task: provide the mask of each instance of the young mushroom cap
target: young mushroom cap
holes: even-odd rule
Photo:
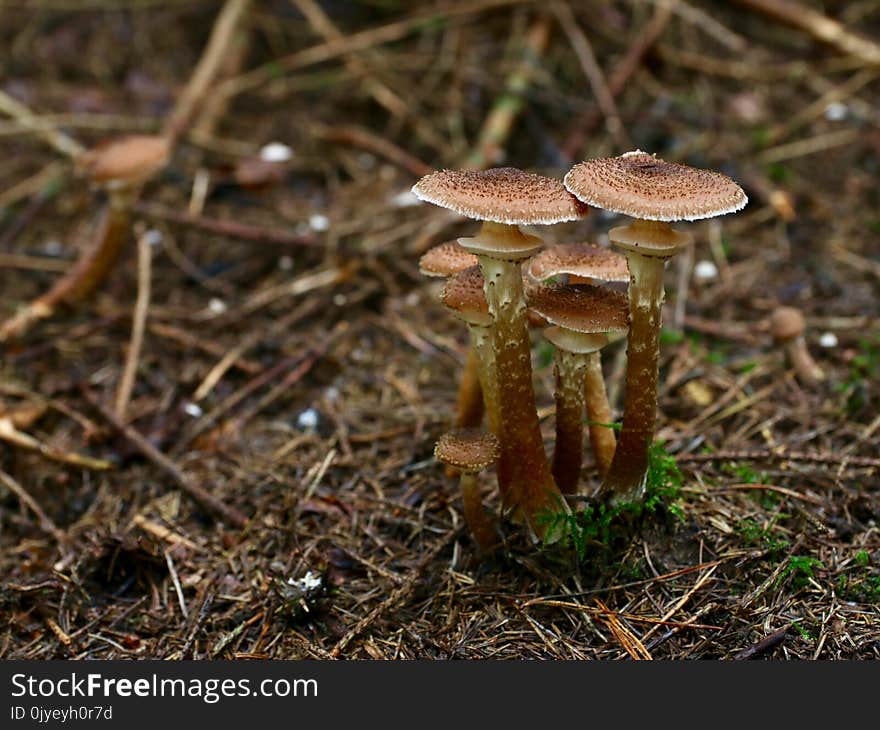
[[[82,155],[77,162],[80,169],[91,177],[94,182],[115,185],[130,185],[141,184],[156,174],[167,164],[171,150],[169,142],[165,137],[154,135],[127,135],[122,137],[101,142]]]
[[[797,308],[786,306],[780,306],[773,311],[770,318],[770,329],[771,335],[776,342],[784,342],[801,336],[805,330],[805,321],[802,312]]]
[[[471,170],[442,170],[423,177],[412,189],[418,198],[474,219],[511,225],[550,224],[578,219],[586,215],[589,209],[570,194],[559,180],[509,167],[477,171]]]
[[[569,330],[589,334],[601,334],[610,333],[619,336],[627,332],[629,325],[629,309],[628,300],[625,294],[604,287],[592,285],[561,285],[531,284],[526,291],[526,298],[529,307],[541,315],[551,323]]]
[[[469,324],[484,326],[489,326],[492,321],[484,291],[484,279],[479,266],[472,266],[457,273],[447,278],[439,297],[441,302],[461,319]]]
[[[564,178],[565,187],[580,200],[590,205],[639,219],[661,221],[694,220],[722,215],[740,210],[747,204],[747,198],[741,187],[728,177],[720,173],[665,161],[640,150],[636,150],[617,157],[588,160],[575,165]]]
[[[608,282],[629,282],[630,276],[625,256],[606,248],[584,243],[569,243],[549,246],[529,261],[527,272],[531,278],[541,281],[555,276],[570,275]]]
[[[419,259],[419,270],[424,275],[434,277],[448,277],[478,264],[478,260],[476,256],[468,252],[456,241],[447,241],[431,248]]]
[[[465,473],[479,472],[495,463],[500,456],[500,445],[497,437],[493,434],[474,429],[462,429],[445,433],[439,438],[435,446],[434,455],[436,459]]]

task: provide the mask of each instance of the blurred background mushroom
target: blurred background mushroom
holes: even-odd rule
[[[780,306],[772,311],[769,321],[771,335],[774,342],[784,350],[786,357],[802,382],[807,385],[815,385],[825,379],[825,374],[812,357],[809,352],[804,334],[806,326],[803,314],[799,309],[789,306]]]

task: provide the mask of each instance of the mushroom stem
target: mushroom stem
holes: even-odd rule
[[[0,327],[0,342],[21,336],[36,321],[51,317],[55,309],[62,304],[75,304],[87,298],[103,281],[118,259],[129,233],[130,207],[112,196],[110,202],[100,213],[94,240],[90,249],[81,256],[70,270],[66,273],[46,292],[29,303]]]
[[[468,351],[458,391],[457,405],[456,428],[475,428],[481,425],[484,413],[484,406],[482,390],[478,372],[478,355],[472,346]]]
[[[603,372],[600,351],[586,354],[586,366],[584,385],[587,418],[589,422],[589,438],[599,474],[604,478],[610,467],[616,449],[617,441],[614,429],[610,427],[613,418],[607,395]]]
[[[495,374],[495,360],[493,346],[492,327],[469,323],[467,327],[470,335],[471,349],[475,356],[477,376],[485,408],[489,431],[498,437],[498,422],[499,407],[498,402],[498,389]]]
[[[580,474],[583,446],[584,385],[586,373],[586,359],[584,355],[570,352],[556,348],[555,360],[556,385],[555,389],[556,411],[556,438],[553,457],[552,474],[562,494],[576,494]]]
[[[622,428],[612,461],[598,495],[615,503],[636,502],[644,495],[648,464],[648,448],[653,438],[657,412],[657,388],[659,369],[659,342],[662,306],[664,295],[663,277],[665,258],[646,256],[631,250],[626,251],[631,278],[629,289],[630,313],[630,325],[627,350],[626,388]]]
[[[462,497],[464,518],[476,542],[483,551],[489,551],[498,543],[498,535],[493,521],[486,511],[483,505],[476,473],[471,471],[462,471],[460,479],[460,488]]]
[[[810,385],[815,385],[825,379],[825,374],[822,369],[818,366],[810,354],[807,348],[805,339],[803,335],[799,335],[786,343],[785,347],[788,358],[798,375],[805,384]]]
[[[523,509],[530,525],[538,536],[544,536],[545,530],[541,518],[568,508],[553,478],[546,456],[536,410],[532,376],[530,344],[520,262],[511,254],[512,261],[496,259],[484,254],[478,257],[485,282],[485,292],[490,313],[494,318],[493,341],[496,363],[495,368],[498,391],[501,452],[499,471],[510,474],[510,486],[513,505]],[[517,226],[485,222],[479,236],[524,237]]]

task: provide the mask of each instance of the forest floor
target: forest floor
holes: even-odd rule
[[[738,3],[530,2],[361,3],[254,1],[230,42],[219,87],[182,137],[166,170],[143,190],[134,228],[158,230],[152,248],[150,305],[132,396],[121,420],[111,414],[129,346],[140,271],[135,237],[96,297],[40,323],[0,352],[0,658],[851,658],[880,658],[880,67],[865,57],[880,41],[880,9],[875,2],[815,2],[869,47],[829,44]],[[420,175],[434,168],[507,164],[560,177],[578,160],[635,149],[728,174],[744,185],[751,203],[739,214],[686,225],[697,245],[668,266],[658,424],[670,500],[609,541],[534,545],[516,524],[502,523],[506,542],[493,556],[481,556],[463,525],[457,485],[431,457],[435,439],[451,424],[468,335],[437,301],[438,283],[419,275],[418,258],[430,245],[474,231],[474,223],[415,201],[408,190]],[[1,2],[2,89],[86,146],[117,133],[157,132],[198,62],[221,2]],[[17,121],[0,114],[0,320],[37,296],[73,264],[103,200],[59,153]],[[800,380],[768,333],[767,317],[780,303],[804,310],[807,345],[826,377],[814,385]],[[533,353],[538,407],[549,453],[553,433],[553,365],[537,331]],[[615,217],[597,210],[581,221],[540,229],[547,242],[606,241]],[[292,159],[265,172],[259,188],[241,184],[244,167],[271,141],[289,145]],[[606,352],[605,372],[618,416],[625,359],[623,343]],[[479,133],[495,109],[512,126],[485,144]],[[226,515],[191,497],[194,484],[225,505]],[[591,454],[585,455],[583,493],[598,485]],[[42,451],[12,443],[12,427],[43,444]],[[485,501],[497,513],[497,493],[487,475]]]

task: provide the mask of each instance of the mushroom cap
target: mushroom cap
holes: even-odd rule
[[[640,150],[636,150],[617,157],[588,160],[575,165],[566,175],[564,181],[565,187],[580,200],[590,205],[641,219],[664,221],[694,220],[722,215],[743,209],[748,200],[740,186],[727,176],[720,173],[665,161]]]
[[[431,248],[423,254],[419,261],[419,269],[422,274],[433,277],[448,277],[470,267],[478,264],[478,257],[468,252],[456,241],[447,241]]]
[[[550,224],[578,219],[586,215],[589,209],[566,190],[561,181],[509,167],[484,170],[443,170],[426,175],[413,186],[412,191],[418,198],[474,219],[511,225]]]
[[[531,283],[526,289],[526,298],[529,308],[537,312],[553,324],[574,331],[584,333],[625,333],[629,328],[629,307],[627,295],[604,287],[592,285],[552,285]]]
[[[435,458],[443,463],[456,468],[464,472],[478,472],[493,464],[498,458],[500,454],[500,443],[495,435],[476,429],[462,429],[442,434],[435,445],[434,454]]]
[[[556,244],[546,248],[529,261],[528,273],[533,279],[540,280],[564,274],[579,276],[609,282],[629,282],[630,276],[625,256],[606,248],[584,243]]]
[[[799,309],[788,306],[780,306],[773,311],[770,318],[770,329],[773,339],[778,342],[782,342],[797,338],[802,335],[805,329],[805,321],[802,313]]]
[[[171,150],[169,142],[166,138],[156,135],[128,135],[104,141],[87,151],[78,161],[79,167],[98,183],[136,184],[144,182],[155,174],[167,164]]]
[[[484,278],[479,266],[472,266],[448,277],[440,294],[440,301],[461,319],[470,324],[481,326],[487,326],[491,324],[493,319],[490,313],[484,291]]]

